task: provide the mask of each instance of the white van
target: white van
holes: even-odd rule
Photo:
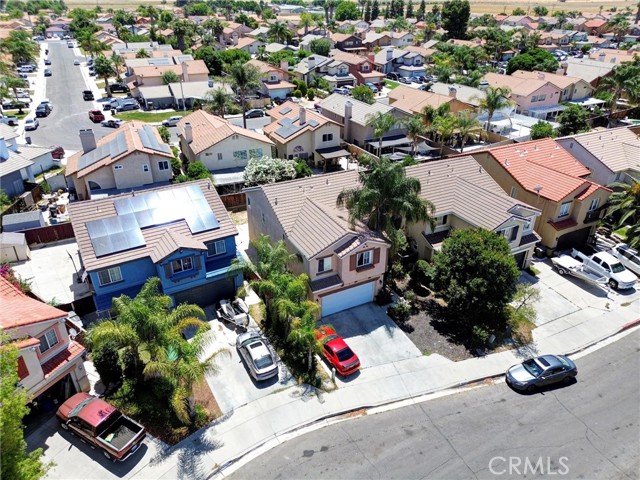
[[[640,253],[627,245],[623,243],[624,244],[619,244],[614,247],[611,252],[620,262],[623,265],[628,269],[635,273],[636,275],[640,276]]]
[[[69,48],[73,48],[74,46],[73,42],[69,41],[68,43],[67,41],[67,47]]]

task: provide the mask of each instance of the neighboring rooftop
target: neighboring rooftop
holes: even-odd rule
[[[325,117],[292,102],[287,102],[269,111],[273,121],[262,129],[267,135],[272,135],[283,142],[289,141],[307,131],[313,131],[328,123],[336,123]],[[300,124],[299,118],[301,109],[305,109],[306,123]]]
[[[0,279],[0,302],[3,306],[0,310],[0,327],[3,329],[8,329],[66,317],[68,312],[66,312],[30,297],[25,294],[15,286],[1,276]]]
[[[343,118],[345,113],[345,104],[350,101],[352,105],[352,114],[351,121],[360,125],[365,126],[367,122],[367,117],[378,112],[384,113],[388,113],[395,110],[394,106],[385,105],[379,102],[375,102],[371,105],[353,98],[342,95],[336,93],[329,96],[320,102],[322,108],[321,112],[329,111]]]
[[[483,78],[493,87],[508,87],[510,90],[512,95],[525,96],[525,97],[533,93],[546,85],[550,81],[543,79],[528,79],[515,77],[507,75],[503,75],[495,73],[487,73]]]

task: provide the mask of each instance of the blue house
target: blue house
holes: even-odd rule
[[[123,294],[134,297],[149,277],[160,277],[163,293],[170,296],[175,304],[192,303],[204,306],[212,304],[221,299],[235,296],[235,291],[243,283],[242,270],[231,266],[237,255],[235,237],[238,233],[215,189],[209,180],[200,180],[69,204],[69,211],[78,245],[82,266],[92,286],[94,298],[98,312],[109,310],[112,305],[112,299]]]

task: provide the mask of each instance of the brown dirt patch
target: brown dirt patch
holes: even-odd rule
[[[205,407],[209,413],[211,420],[220,417],[222,413],[216,400],[207,382],[204,379],[194,386],[194,397],[197,403]]]
[[[244,211],[232,212],[230,212],[230,216],[232,221],[234,225],[239,225],[248,223],[248,219],[247,212],[245,209]]]

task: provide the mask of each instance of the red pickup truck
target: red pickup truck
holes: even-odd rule
[[[98,110],[90,110],[88,114],[90,119],[95,123],[101,122],[101,121],[105,120],[105,117],[102,111]]]
[[[144,427],[123,414],[113,406],[97,397],[84,393],[77,393],[65,401],[59,408],[56,415],[60,423],[61,428],[70,431],[92,446],[102,449],[104,456],[111,460],[123,461],[137,451],[146,435]]]

